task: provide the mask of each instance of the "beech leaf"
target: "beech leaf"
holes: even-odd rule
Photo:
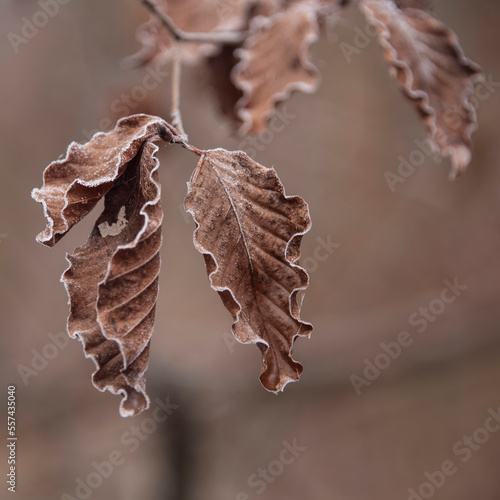
[[[149,406],[149,400],[145,391],[145,381],[158,287],[158,276],[160,267],[161,225],[163,214],[160,201],[160,187],[158,181],[158,161],[154,155],[158,148],[151,141],[161,138],[172,143],[179,138],[174,129],[160,118],[144,115],[135,115],[119,121],[114,130],[106,134],[98,133],[85,145],[71,143],[64,159],[53,162],[45,170],[43,188],[33,190],[33,197],[43,204],[48,223],[45,231],[38,236],[39,241],[51,246],[90,211],[101,197],[105,195],[104,211],[97,220],[86,243],[67,256],[70,265],[61,278],[68,292],[70,309],[67,327],[70,337],[81,339],[86,357],[91,357],[97,366],[92,380],[97,389],[123,395],[119,413],[124,417],[138,414]]]
[[[298,263],[302,237],[311,227],[308,206],[300,196],[287,197],[281,183],[274,170],[260,165],[252,160],[244,153],[217,149],[204,152],[190,180],[184,207],[193,215],[197,228],[194,234],[194,245],[204,256],[211,287],[218,292],[225,306],[233,316],[233,334],[240,343],[256,343],[262,352],[263,360],[260,380],[266,389],[273,392],[281,391],[287,383],[298,380],[302,370],[301,364],[293,360],[291,353],[296,336],[309,336],[313,326],[300,319],[300,306],[297,300],[297,292],[308,286],[308,274]]]
[[[37,241],[51,247],[64,236],[71,228],[91,211],[98,202],[113,186],[118,177],[123,173],[129,161],[134,158],[145,142],[161,139],[171,142],[178,138],[177,132],[166,122],[158,117],[141,114],[130,116],[119,120],[114,130],[107,133],[96,133],[89,142],[83,145],[73,142],[69,146],[65,158],[51,163],[44,171],[42,188],[32,189],[32,196],[35,201],[42,203],[47,223],[46,229],[37,236]]]
[[[400,1],[401,8],[392,0],[362,0],[361,7],[369,21],[374,24],[386,59],[393,69],[396,77],[406,96],[414,102],[430,133],[430,137],[440,154],[451,159],[452,167],[449,178],[453,179],[464,171],[470,162],[472,145],[471,134],[477,128],[476,113],[469,100],[474,90],[474,84],[482,78],[481,70],[477,65],[466,58],[454,33],[422,8],[426,8],[428,2],[418,2]],[[417,8],[403,7],[411,4],[421,7]]]
[[[119,182],[110,190],[105,199],[105,208],[98,220],[86,244],[67,257],[70,265],[61,278],[68,292],[70,303],[70,315],[68,321],[68,331],[72,337],[79,337],[83,344],[86,356],[94,360],[97,370],[93,376],[93,383],[100,390],[108,389],[114,394],[123,394],[120,412],[123,417],[136,414],[149,407],[149,400],[146,394],[144,374],[147,368],[158,287],[158,277],[160,268],[161,224],[163,215],[160,202],[160,188],[158,182],[158,162],[154,156],[157,146],[147,142],[139,154],[131,161]]]
[[[250,34],[241,48],[235,52],[239,60],[232,73],[232,79],[236,87],[243,91],[243,96],[237,104],[237,113],[242,121],[241,133],[259,134],[264,130],[277,102],[287,99],[293,90],[299,90],[310,93],[316,90],[319,81],[318,72],[309,59],[309,46],[318,39],[318,23],[312,2],[302,1],[291,4],[288,8],[269,17],[257,16],[250,22]]]
[[[156,5],[158,9],[172,20],[176,27],[186,33],[206,33],[214,31],[237,31],[243,29],[247,21],[247,15],[251,0],[224,1],[218,0],[156,0]],[[143,46],[139,52],[127,58],[127,63],[133,66],[166,62],[171,60],[174,55],[174,42],[172,37],[155,15],[137,29],[136,36]],[[197,63],[201,58],[217,54],[219,50],[216,45],[209,43],[197,43],[191,42],[180,44],[181,57],[184,61],[190,63]]]

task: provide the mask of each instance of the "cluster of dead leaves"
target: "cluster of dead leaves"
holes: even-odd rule
[[[85,354],[97,365],[92,382],[99,389],[123,395],[120,411],[123,416],[136,415],[149,406],[145,382],[158,291],[162,213],[155,141],[180,144],[202,156],[188,184],[185,207],[195,220],[194,245],[204,256],[210,283],[233,318],[233,333],[239,342],[257,344],[262,353],[261,383],[271,392],[281,391],[287,383],[298,380],[303,367],[291,357],[295,338],[309,335],[313,326],[301,320],[297,293],[308,286],[308,274],[299,264],[301,239],[311,226],[308,206],[300,196],[288,197],[275,171],[256,163],[244,153],[218,149],[201,151],[185,143],[186,138],[161,118],[142,114],[122,118],[110,133],[96,133],[86,145],[71,143],[64,158],[53,162],[45,169],[43,187],[33,190],[32,197],[43,205],[47,226],[36,239],[47,246],[53,246],[104,197],[104,207],[86,243],[67,257],[70,265],[61,277],[69,296],[68,333],[82,341]],[[238,98],[231,107],[243,133],[259,133],[264,129],[277,104],[295,90],[313,92],[318,83],[318,72],[308,54],[320,31],[349,1],[341,0],[158,0],[158,6],[183,33],[215,33],[227,30],[244,32],[241,44],[184,43],[174,51],[185,60],[208,60],[219,80],[221,97]],[[359,0],[358,5],[375,28],[385,56],[401,88],[418,109],[438,150],[452,161],[452,177],[462,172],[470,161],[472,132],[476,126],[476,116],[469,100],[481,70],[464,56],[455,35],[429,13],[427,0]],[[174,41],[155,16],[138,31],[144,48],[133,59],[141,64],[173,58]]]
[[[160,262],[162,212],[155,141],[184,144],[184,138],[170,125],[160,118],[141,114],[121,119],[110,133],[96,133],[85,145],[72,143],[63,159],[52,162],[45,170],[43,187],[33,190],[32,197],[43,205],[47,226],[37,237],[38,241],[52,247],[104,197],[104,207],[86,243],[67,257],[70,265],[61,278],[69,294],[70,312],[67,325],[70,336],[81,339],[86,357],[92,358],[96,366],[93,382],[97,389],[123,395],[120,410],[122,416],[136,415],[150,405],[145,389],[145,377],[153,328]],[[288,197],[274,170],[260,165],[241,152],[231,152],[221,149],[202,151],[190,148],[202,155],[189,183],[185,206],[195,219],[194,245],[204,256],[211,286],[218,292],[225,306],[233,316],[233,333],[239,342],[257,344],[262,353],[261,382],[268,391],[279,392],[289,382],[298,380],[303,367],[292,358],[291,352],[296,336],[309,336],[313,326],[300,320],[300,308],[296,294],[308,286],[308,274],[298,265],[301,239],[311,226],[307,204],[298,196]]]
[[[237,120],[241,134],[258,134],[263,131],[277,103],[287,98],[292,91],[312,92],[318,87],[319,73],[311,61],[310,46],[318,40],[322,27],[334,25],[341,12],[341,8],[351,3],[347,0],[157,0],[156,6],[179,28],[186,33],[215,33],[225,30],[240,30],[246,34],[242,43],[229,45],[182,43],[182,56],[185,61],[194,62],[206,61],[212,74],[213,85],[221,102],[221,109]],[[471,156],[471,135],[477,126],[475,112],[469,101],[474,85],[481,76],[480,68],[465,57],[458,42],[456,35],[430,13],[430,0],[359,0],[357,4],[368,20],[375,26],[384,55],[405,95],[413,102],[424,121],[436,150],[445,157],[450,157],[452,165],[451,178],[463,172],[469,163]],[[138,29],[138,36],[144,48],[131,59],[137,64],[167,61],[173,57],[173,39],[155,16]]]

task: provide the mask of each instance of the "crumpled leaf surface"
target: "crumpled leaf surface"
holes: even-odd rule
[[[81,339],[87,357],[93,357],[97,370],[93,376],[94,385],[101,390],[107,389],[114,394],[123,394],[120,412],[123,417],[136,414],[149,407],[149,400],[146,394],[144,375],[148,365],[150,341],[153,329],[155,308],[158,291],[158,277],[160,269],[161,223],[163,215],[160,200],[160,188],[158,182],[158,162],[154,156],[157,146],[148,142],[128,166],[120,181],[106,196],[104,210],[85,245],[77,249],[68,258],[70,265],[62,277],[70,299],[70,315],[68,321],[68,331],[73,338],[77,336]]]
[[[260,379],[266,389],[275,392],[282,390],[287,383],[298,379],[303,367],[291,357],[291,352],[296,336],[309,336],[313,326],[300,320],[300,308],[295,294],[308,286],[308,274],[298,265],[301,239],[311,226],[308,207],[302,198],[285,196],[284,188],[274,170],[260,165],[252,160],[244,153],[217,149],[204,152],[188,186],[185,209],[193,215],[197,226],[194,237],[195,246],[204,256],[211,285],[219,294],[225,306],[233,316],[233,334],[241,343],[256,343],[262,352],[263,361]]]
[[[149,141],[160,139],[174,141],[174,133],[169,125],[159,118],[143,115],[135,115],[119,121],[115,129],[107,134],[98,133],[85,145],[71,144],[65,158],[49,165],[45,171],[43,188],[34,190],[33,197],[44,204],[49,223],[39,242],[53,244],[89,211],[105,193],[105,207],[86,243],[67,257],[70,265],[62,277],[69,296],[70,310],[67,333],[82,340],[85,356],[92,358],[96,366],[92,382],[101,391],[108,390],[114,394],[123,394],[120,410],[121,416],[131,416],[139,413],[148,407],[149,401],[145,391],[145,380],[158,286],[158,276],[160,267],[161,223],[163,215],[160,202],[160,187],[158,183],[158,162],[154,155],[157,147]]]
[[[156,4],[160,11],[169,16],[177,27],[187,33],[206,33],[214,31],[237,31],[243,29],[247,22],[247,13],[252,0],[225,1],[217,0],[157,0]],[[136,35],[142,46],[140,51],[127,59],[129,65],[143,65],[167,62],[174,57],[174,46],[172,37],[155,16],[151,16],[149,20],[138,28]],[[181,44],[180,49],[182,58],[186,63],[197,63],[201,58],[218,54],[219,49],[215,44],[190,42]]]
[[[400,8],[391,0],[362,0],[361,7],[369,21],[375,25],[385,58],[393,68],[397,79],[407,97],[414,102],[430,132],[430,136],[437,148],[443,156],[451,158],[452,168],[450,175],[452,179],[463,172],[470,162],[472,145],[471,134],[477,127],[476,114],[468,99],[474,91],[474,85],[481,77],[481,69],[465,57],[455,34],[439,21],[423,10],[416,8]],[[427,2],[413,2],[421,7],[427,6]],[[409,1],[405,0],[402,5],[408,5]]]
[[[308,53],[310,45],[318,40],[318,23],[312,2],[306,0],[291,4],[288,8],[269,17],[257,16],[250,22],[250,34],[241,48],[236,50],[236,54],[240,61],[233,70],[232,77],[234,83],[244,94],[237,106],[237,113],[242,121],[241,133],[259,134],[264,130],[277,102],[287,99],[293,90],[312,92],[316,90],[319,81],[318,72],[314,65],[310,62]]]
[[[64,236],[71,228],[91,211],[98,202],[113,186],[118,177],[123,173],[129,161],[135,156],[146,141],[157,140],[161,137],[168,140],[168,135],[174,133],[170,125],[160,118],[141,114],[119,120],[114,130],[108,133],[96,133],[89,142],[83,145],[73,142],[69,146],[65,158],[51,163],[44,171],[42,189],[34,188],[31,195],[36,201],[42,203],[47,221],[46,229],[37,236],[37,241],[51,247]]]

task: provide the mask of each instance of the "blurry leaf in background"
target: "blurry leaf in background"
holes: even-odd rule
[[[375,25],[385,58],[392,67],[405,95],[414,102],[428,129],[433,143],[443,156],[451,158],[452,166],[450,177],[452,179],[464,172],[470,162],[472,145],[471,134],[477,128],[476,113],[469,100],[474,90],[474,84],[482,78],[481,69],[465,57],[455,34],[439,21],[423,10],[416,8],[405,8],[410,2],[400,2],[401,9],[391,0],[363,0],[361,6],[369,21]],[[416,5],[421,6],[422,2],[411,2]]]
[[[158,0],[154,3],[162,13],[169,17],[177,28],[186,33],[206,33],[216,31],[237,31],[243,29],[247,21],[247,13],[251,0],[245,0],[222,2],[218,0]],[[138,28],[136,35],[142,46],[139,52],[127,59],[127,63],[132,66],[150,64],[170,61],[174,55],[174,46],[172,37],[156,16],[152,16],[149,20]],[[215,55],[219,52],[219,46],[208,43],[187,43],[181,45],[181,52],[183,60],[190,63],[197,63],[204,57]]]
[[[306,92],[314,92],[319,82],[318,71],[309,60],[309,48],[319,37],[317,19],[312,2],[302,1],[293,4],[284,11],[279,12],[270,17],[257,17],[251,22],[249,35],[242,48],[235,51],[239,61],[232,73],[233,83],[244,93],[237,105],[237,113],[243,123],[241,130],[244,133],[258,134],[264,130],[276,104],[289,97],[290,93],[295,90]]]

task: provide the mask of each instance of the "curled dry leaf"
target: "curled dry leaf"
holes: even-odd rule
[[[97,370],[93,376],[94,385],[99,389],[124,395],[120,408],[121,416],[135,415],[150,406],[145,390],[145,373],[148,363],[150,341],[153,329],[155,307],[158,290],[158,277],[160,268],[161,224],[163,214],[161,209],[157,170],[158,162],[153,155],[157,148],[154,144],[146,143],[135,158],[131,160],[119,182],[110,190],[105,199],[105,207],[85,245],[77,249],[67,257],[70,264],[62,278],[68,292],[70,303],[70,315],[68,321],[68,331],[72,337],[79,337],[83,344],[86,356],[94,360]]]
[[[472,145],[471,134],[477,128],[476,113],[469,100],[474,90],[474,85],[482,76],[480,68],[464,56],[455,34],[439,21],[423,10],[416,8],[400,8],[391,0],[363,0],[361,6],[368,19],[375,25],[385,58],[394,69],[397,78],[406,96],[414,102],[429,130],[431,139],[442,155],[451,158],[452,168],[450,175],[452,179],[463,172],[470,162]],[[422,2],[413,2],[420,6]],[[410,4],[405,0],[404,5]]]
[[[302,236],[309,230],[311,224],[307,205],[301,197],[285,197],[284,188],[274,170],[260,165],[252,160],[244,153],[217,149],[204,152],[188,186],[185,209],[192,214],[197,226],[194,237],[195,246],[204,256],[212,288],[218,292],[225,306],[233,316],[233,334],[241,343],[256,343],[264,356],[260,379],[265,388],[274,392],[282,390],[287,383],[298,379],[303,367],[291,357],[291,352],[296,336],[308,336],[313,327],[301,320],[296,294],[308,286],[308,274],[298,264]]]
[[[98,133],[85,145],[71,143],[65,158],[49,165],[45,171],[43,188],[33,190],[33,197],[43,204],[48,221],[47,229],[37,238],[41,242],[51,246],[93,208],[99,199],[105,194],[105,207],[86,243],[68,256],[69,266],[62,278],[69,296],[70,308],[68,331],[71,337],[78,337],[82,342],[86,356],[94,360],[96,367],[92,382],[98,389],[124,395],[119,409],[122,416],[135,415],[148,407],[144,375],[148,362],[150,340],[153,328],[160,262],[161,229],[162,213],[158,180],[158,162],[154,155],[157,147],[149,141],[161,138],[171,142],[175,140],[175,133],[167,123],[158,118],[145,115],[135,115],[119,121],[114,130],[106,134]]]
[[[134,158],[144,143],[162,138],[170,142],[174,140],[176,132],[170,125],[160,118],[142,114],[132,116],[119,120],[114,130],[108,133],[96,133],[89,142],[83,145],[74,142],[70,144],[65,158],[51,163],[44,171],[42,189],[35,188],[32,192],[33,199],[42,204],[47,222],[46,229],[37,236],[38,241],[48,246],[53,246],[78,222],[90,212],[98,202],[113,186],[118,177],[124,172],[129,161]]]
[[[206,67],[208,71],[210,84],[218,101],[220,110],[223,115],[230,119],[233,124],[237,127],[241,127],[241,122],[237,112],[237,104],[243,95],[243,91],[235,86],[231,78],[231,73],[238,62],[235,53],[235,46],[231,44],[223,44],[219,52],[213,56],[206,59]],[[285,0],[259,0],[251,3],[251,7],[248,15],[249,19],[259,16],[267,17],[272,15],[281,10],[285,7]]]
[[[232,78],[235,85],[242,90],[243,96],[238,103],[236,111],[243,123],[241,133],[259,133],[264,130],[277,102],[288,98],[292,91],[297,90],[312,92],[317,88],[319,78],[317,69],[309,60],[309,46],[318,39],[318,21],[312,3],[307,0],[291,4],[285,11],[279,12],[269,17],[257,16],[250,23],[250,34],[241,48],[237,50],[236,54],[240,60],[233,71]]]
[[[219,0],[157,0],[156,4],[159,10],[170,18],[177,28],[187,33],[206,33],[216,31],[237,31],[243,29],[247,22],[247,13],[252,0],[223,1]],[[139,27],[136,35],[142,46],[140,51],[126,60],[128,65],[134,66],[161,63],[169,61],[174,57],[174,48],[172,36],[155,16],[151,16],[150,20]],[[220,50],[215,44],[189,42],[181,44],[180,50],[182,59],[189,63],[196,63],[203,57],[215,55]]]

